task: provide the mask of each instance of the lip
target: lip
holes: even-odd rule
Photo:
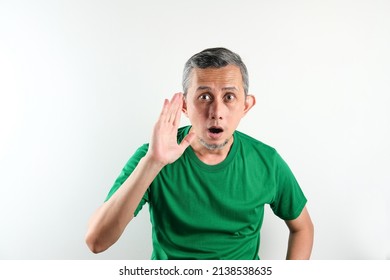
[[[222,127],[218,126],[211,126],[207,128],[207,133],[208,137],[212,139],[217,140],[222,137],[224,130]]]

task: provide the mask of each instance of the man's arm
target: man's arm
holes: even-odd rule
[[[151,140],[147,154],[142,158],[137,166],[132,173],[112,197],[96,210],[89,221],[87,234],[85,239],[88,246],[92,252],[97,253],[104,251],[117,241],[132,218],[134,213],[144,194],[149,186],[164,166],[177,160],[183,153],[193,140],[195,135],[191,133],[186,136],[180,144],[177,143],[177,134],[183,103],[183,95],[179,93],[174,95],[171,101],[165,100],[163,108],[158,120],[154,127]]]
[[[314,227],[309,214],[305,207],[297,218],[293,220],[287,220],[285,221],[290,231],[288,245],[288,249],[286,259],[289,260],[301,260],[310,259],[310,257],[313,245],[314,231]]]

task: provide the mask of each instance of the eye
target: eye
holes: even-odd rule
[[[207,102],[212,100],[212,99],[211,95],[207,93],[205,93],[201,94],[198,98],[200,101],[204,101]]]
[[[227,93],[224,97],[224,98],[227,102],[231,102],[235,100],[236,98],[234,94],[232,93]]]

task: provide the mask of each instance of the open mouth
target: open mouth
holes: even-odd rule
[[[208,129],[209,132],[213,134],[218,134],[223,132],[223,129],[218,127],[212,127]]]

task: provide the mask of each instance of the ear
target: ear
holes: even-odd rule
[[[250,109],[256,104],[256,101],[255,96],[251,95],[248,94],[245,99],[245,105],[243,115],[244,117]]]
[[[186,97],[187,96],[183,96],[182,112],[184,113],[187,118],[188,118],[187,104]]]

